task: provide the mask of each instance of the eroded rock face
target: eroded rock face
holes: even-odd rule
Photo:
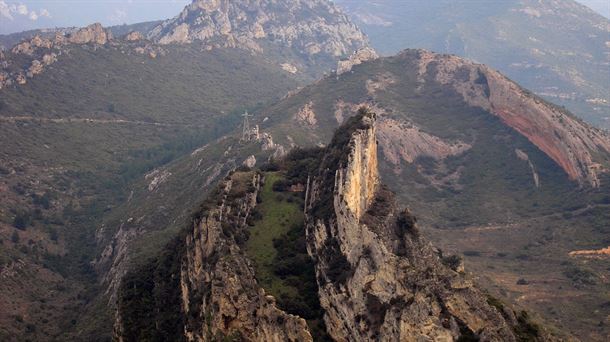
[[[369,112],[362,112],[343,127],[333,141],[340,145],[331,147],[322,161],[320,173],[309,181],[306,202],[306,226],[308,251],[315,260],[321,305],[325,310],[325,323],[332,338],[339,341],[414,341],[421,340],[452,341],[462,337],[475,336],[482,341],[516,341],[513,325],[517,324],[511,312],[501,312],[487,303],[487,299],[461,274],[442,263],[436,251],[420,236],[415,219],[407,210],[398,210],[392,193],[377,182],[377,170],[375,130],[375,115]],[[347,159],[336,159],[341,150],[348,153]],[[345,134],[349,134],[349,142],[344,142]]]
[[[135,302],[143,305],[136,310],[149,310],[159,311],[168,310],[167,305],[175,300],[178,304],[169,308],[178,321],[178,326],[173,322],[177,336],[171,336],[171,340],[208,341],[212,338],[238,336],[247,341],[313,341],[305,320],[278,309],[272,296],[266,294],[256,281],[251,263],[240,248],[240,241],[245,241],[246,221],[257,203],[256,198],[260,188],[261,176],[254,172],[235,174],[221,184],[217,193],[202,210],[200,218],[194,220],[192,228],[188,230],[183,240],[178,241],[176,249],[169,250],[168,259],[162,265],[175,263],[179,265],[174,274],[161,273],[156,291],[175,289],[174,295],[164,295],[155,303],[148,307],[140,301],[131,302],[129,290],[133,287],[128,276],[120,294],[115,329],[115,339],[122,341],[133,341],[142,338],[141,331],[146,328],[155,330],[150,337],[168,338],[171,332],[153,319],[149,321],[132,310]],[[164,319],[169,314],[165,311],[160,319]]]
[[[67,40],[69,43],[76,44],[87,44],[91,43],[103,45],[112,39],[112,35],[111,31],[104,29],[101,24],[96,23],[80,29],[70,35]]]
[[[211,48],[216,47],[236,47],[259,52],[264,50],[260,40],[265,39],[284,46],[293,47],[303,54],[314,55],[322,53],[336,57],[346,55],[366,45],[366,38],[356,26],[328,0],[306,0],[284,1],[260,0],[196,0],[186,7],[180,15],[161,24],[150,33],[148,37],[162,44],[183,43],[201,41]]]
[[[139,32],[137,31],[132,31],[125,36],[125,40],[128,41],[138,41],[144,39],[143,35]]]
[[[436,160],[441,160],[447,157],[461,154],[471,148],[470,145],[460,141],[453,142],[444,140],[428,133],[424,132],[416,125],[389,118],[382,118],[378,124],[378,137],[385,159],[395,167],[399,168],[402,161],[409,163],[413,162],[420,156],[430,157]]]
[[[313,102],[309,102],[301,108],[299,110],[295,115],[294,118],[296,121],[302,124],[309,126],[313,126],[317,124],[317,119],[314,111],[313,110]]]
[[[610,137],[600,130],[590,127],[558,108],[548,104],[529,93],[496,71],[486,66],[478,64],[451,55],[440,55],[421,50],[418,56],[420,82],[425,84],[424,75],[428,72],[433,72],[436,81],[454,88],[470,105],[482,108],[497,116],[507,125],[519,132],[557,163],[571,179],[583,183],[587,183],[594,187],[599,187],[599,173],[604,172],[603,167],[594,160],[594,153],[610,153]]]

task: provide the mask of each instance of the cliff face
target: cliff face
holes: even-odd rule
[[[165,340],[208,341],[216,338],[233,337],[251,341],[312,341],[305,320],[278,309],[272,296],[266,294],[256,281],[251,263],[239,246],[246,238],[246,221],[255,206],[261,180],[260,175],[250,172],[236,174],[221,184],[217,192],[202,208],[201,217],[195,219],[192,228],[173,245],[168,246],[167,250],[152,267],[152,271],[146,271],[147,267],[126,277],[121,288],[115,330],[115,338],[120,341],[135,341],[150,338]],[[137,286],[146,282],[147,277],[155,279],[153,288],[135,293]],[[158,315],[141,315],[150,310]]]
[[[417,52],[421,82],[426,82],[422,76],[428,72],[434,74],[435,81],[453,88],[462,95],[465,101],[474,107],[479,107],[499,117],[504,123],[523,135],[559,165],[571,179],[595,187],[600,186],[599,173],[606,171],[593,157],[598,153],[610,153],[610,136],[596,128],[590,127],[566,112],[539,99],[493,69],[453,56],[435,54],[422,50]]]
[[[311,261],[302,261],[289,267],[312,267],[312,279],[323,312],[324,334],[338,341],[478,340],[489,341],[546,340],[540,329],[528,321],[526,313],[517,314],[481,293],[464,275],[461,260],[456,257],[443,257],[419,233],[415,219],[407,209],[399,210],[393,194],[379,182],[375,114],[364,108],[337,131],[328,148],[290,153],[283,162],[285,180],[271,184],[273,188],[291,188],[308,178],[304,204],[305,227],[291,231],[301,237]],[[305,320],[280,309],[274,298],[262,289],[254,270],[261,271],[259,263],[255,269],[244,246],[249,237],[248,225],[253,225],[257,202],[265,203],[269,194],[261,191],[261,173],[251,172],[236,172],[224,181],[202,208],[190,227],[153,262],[128,274],[121,285],[115,331],[116,339],[122,341],[154,339],[171,340],[206,341],[228,337],[249,341],[312,341],[312,335]],[[282,239],[274,239],[272,249],[282,249]],[[280,293],[278,303],[288,303]],[[293,283],[297,292],[303,284]],[[300,307],[288,305],[288,311]]]
[[[149,37],[163,44],[202,41],[210,49],[216,47],[236,47],[259,52],[263,51],[262,39],[284,46],[292,47],[301,53],[307,55],[325,54],[336,57],[349,54],[366,44],[366,38],[357,27],[328,0],[273,1],[269,0],[196,0],[186,7],[180,15],[161,24],[150,33]]]
[[[363,122],[369,129],[358,130],[352,134],[350,144],[352,148],[348,158],[346,168],[338,169],[335,181],[335,187],[342,196],[346,207],[356,218],[360,219],[373,200],[379,184],[379,178],[377,160],[377,153],[376,132],[374,124],[375,117],[362,117]]]
[[[419,234],[415,219],[408,211],[397,209],[393,193],[378,184],[375,132],[375,114],[362,112],[343,126],[323,158],[320,173],[309,182],[306,203],[306,228],[309,254],[315,259],[321,306],[325,309],[325,321],[329,334],[337,341],[364,341],[371,340],[398,341],[426,339],[435,340],[453,340],[475,336],[484,341],[517,341],[517,321],[512,311],[498,309],[488,303],[487,299],[459,271],[460,266],[456,264],[453,270],[444,264],[437,253]],[[348,153],[347,158],[341,157],[341,153]]]
[[[252,190],[234,203],[229,203],[228,196],[241,194],[241,190],[231,189],[235,186],[240,186],[232,181],[226,182],[223,189],[224,193],[220,206],[209,211],[194,228],[192,233],[186,237],[186,253],[181,270],[181,281],[183,310],[189,317],[185,331],[188,341],[203,341],[220,334],[227,336],[237,334],[248,340],[270,341],[311,340],[305,321],[297,316],[290,315],[277,308],[273,297],[265,294],[264,290],[258,285],[250,262],[238,246],[232,234],[227,229],[245,229],[247,217],[256,204],[256,198],[260,185],[260,176],[253,174],[248,187]]]

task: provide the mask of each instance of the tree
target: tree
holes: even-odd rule
[[[11,241],[15,244],[19,243],[20,237],[19,239],[19,235],[17,231],[14,231],[11,237]]]

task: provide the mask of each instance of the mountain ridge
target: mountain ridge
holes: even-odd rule
[[[335,340],[355,339],[372,340],[377,338],[406,339],[424,336],[449,339],[478,338],[484,341],[502,340],[550,340],[541,328],[522,318],[517,319],[511,309],[494,306],[459,273],[442,264],[439,258],[417,232],[416,221],[407,211],[394,215],[389,207],[375,212],[370,209],[392,202],[390,193],[380,188],[377,172],[375,126],[375,115],[362,108],[359,114],[347,121],[338,131],[327,148],[310,152],[297,152],[284,163],[294,166],[280,172],[287,174],[286,185],[308,178],[305,199],[305,229],[301,232],[307,239],[307,251],[314,262],[321,306],[325,309],[324,319],[328,334]],[[258,282],[261,264],[253,270],[241,249],[250,236],[250,221],[267,220],[265,216],[256,218],[257,205],[266,198],[259,199],[260,183],[269,173],[261,175],[259,171],[238,171],[227,177],[215,194],[205,202],[189,227],[176,243],[183,248],[167,247],[162,258],[178,261],[183,266],[167,268],[172,262],[161,259],[153,264],[153,273],[144,268],[135,271],[121,288],[116,340],[128,341],[165,336],[170,331],[162,329],[165,319],[178,324],[173,339],[198,340],[211,336],[276,341],[288,339],[312,341],[303,319],[289,314],[282,319],[274,310],[275,298],[267,293]],[[137,316],[138,312],[155,312],[169,300],[153,294],[164,293],[166,284],[179,275],[181,280],[172,297],[173,313],[172,320],[163,314],[153,317]],[[298,157],[321,152],[318,162]],[[394,275],[390,270],[403,270],[412,277]],[[155,280],[151,289],[145,285],[154,274]],[[435,294],[437,299],[425,300],[428,291]],[[402,288],[399,284],[410,278],[413,283]],[[273,185],[274,191],[282,191],[277,180]],[[273,248],[281,248],[279,240]]]
[[[610,100],[607,95],[610,91],[608,84],[608,35],[610,31],[610,21],[573,0],[551,1],[515,0],[490,3],[482,7],[478,2],[437,0],[425,2],[407,2],[393,0],[371,1],[336,1],[345,10],[371,39],[374,48],[383,54],[393,54],[405,48],[425,48],[440,53],[452,53],[491,66],[542,97],[559,105],[563,105],[588,122],[604,128],[610,128]]]

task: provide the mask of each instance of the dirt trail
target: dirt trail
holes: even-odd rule
[[[205,125],[199,124],[164,123],[143,121],[138,121],[119,119],[103,119],[81,118],[45,118],[29,116],[0,116],[0,122],[16,123],[17,122],[28,122],[26,121],[41,123],[63,123],[67,124],[74,123],[83,123],[106,124],[127,124],[144,125],[164,127],[205,127]]]

